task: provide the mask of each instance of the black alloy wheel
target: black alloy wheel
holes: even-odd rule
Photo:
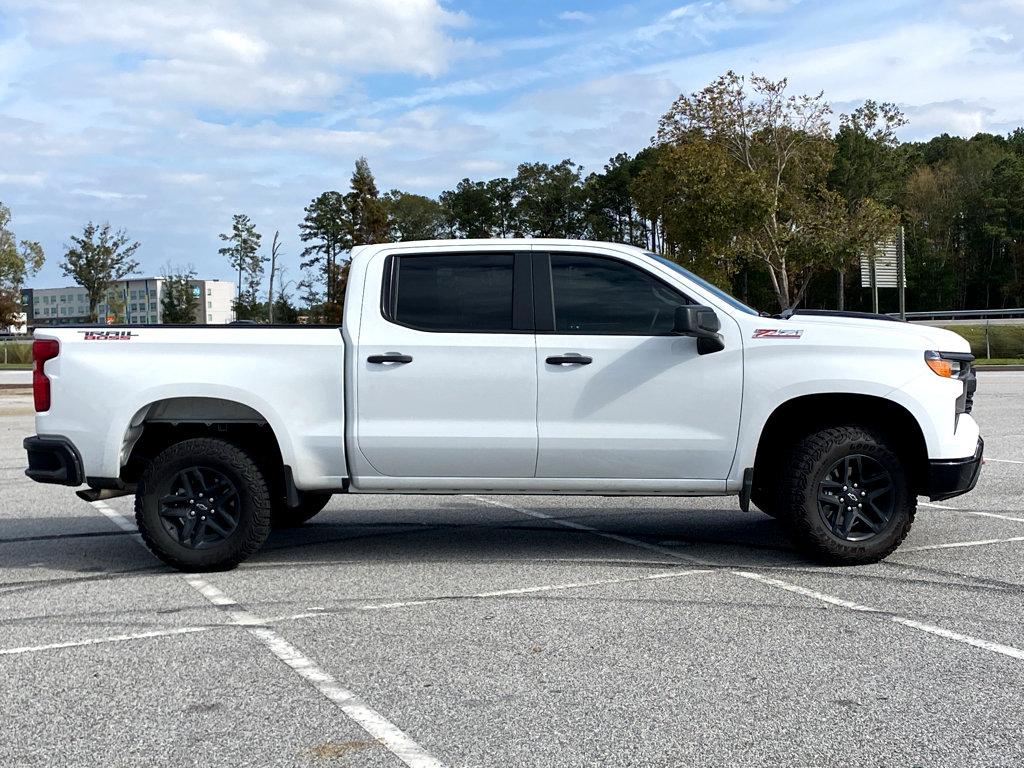
[[[850,454],[835,462],[825,474],[818,486],[818,511],[822,519],[834,536],[850,542],[857,542],[869,539],[885,530],[894,513],[896,496],[893,479],[888,470],[874,458],[863,454]]]
[[[226,540],[238,529],[240,510],[239,492],[234,483],[224,474],[210,467],[192,466],[179,471],[171,480],[170,487],[172,491],[160,498],[158,512],[162,526],[180,545],[194,549],[210,548]]]

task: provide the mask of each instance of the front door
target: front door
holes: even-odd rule
[[[539,285],[550,275],[550,295],[554,306],[546,311],[538,298],[537,366],[538,370],[538,477],[557,478],[715,480],[727,478],[736,446],[742,387],[742,353],[735,335],[724,351],[699,356],[694,338],[671,335],[676,306],[694,302],[654,274],[624,260],[568,253],[555,253],[534,258]],[[543,313],[553,311],[553,331],[542,334]],[[720,317],[724,327],[731,320]]]
[[[357,387],[356,444],[362,456],[380,475],[405,478],[534,477],[537,448],[536,417],[537,380],[528,254],[462,251],[452,253],[387,256],[383,285],[367,284],[354,361]]]

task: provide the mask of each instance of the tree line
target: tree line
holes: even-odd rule
[[[241,319],[295,322],[301,315],[313,322],[339,323],[351,248],[361,244],[441,238],[545,237],[609,240],[636,245],[670,257],[761,309],[778,310],[798,306],[868,309],[869,297],[860,287],[858,263],[901,225],[905,231],[908,309],[1024,307],[1024,128],[1004,136],[983,133],[967,139],[944,134],[927,141],[899,142],[895,132],[908,121],[896,105],[869,100],[834,122],[825,94],[791,94],[786,81],[728,72],[694,93],[680,95],[661,118],[650,146],[611,157],[602,170],[587,174],[574,161],[521,163],[513,176],[477,180],[466,178],[434,198],[393,189],[381,195],[365,157],[357,160],[346,192],[327,190],[310,200],[298,225],[300,275],[292,282],[280,261],[282,237],[275,231],[268,253],[255,223],[244,213],[235,214],[219,251],[237,277],[236,315]],[[67,246],[62,269],[92,293],[136,268],[132,255],[137,247],[123,232],[90,224]],[[16,244],[0,211],[0,295],[39,268],[43,256],[37,244]],[[167,277],[184,287],[194,272],[167,267]],[[894,309],[895,299],[883,293],[883,309]],[[175,313],[175,302],[164,308],[165,318]]]

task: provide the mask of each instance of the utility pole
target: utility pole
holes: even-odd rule
[[[870,286],[872,297],[872,301],[873,313],[878,314],[879,310],[879,304],[878,289],[876,273],[876,265],[875,256],[873,252],[869,259],[869,264]]]
[[[899,316],[902,321],[906,321],[905,290],[905,250],[904,229],[901,224],[898,230],[897,237],[897,281],[899,305]]]

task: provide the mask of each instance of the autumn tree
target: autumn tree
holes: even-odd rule
[[[752,74],[749,80],[730,71],[698,92],[680,96],[660,121],[655,143],[674,146],[698,139],[723,149],[730,161],[727,172],[733,179],[746,176],[755,182],[767,202],[762,215],[752,225],[735,227],[733,248],[764,265],[780,309],[799,305],[815,273],[828,268],[837,269],[855,262],[860,251],[872,250],[894,223],[894,216],[884,221],[877,206],[858,207],[842,222],[841,237],[820,241],[827,225],[835,225],[845,207],[842,195],[826,187],[835,148],[829,129],[830,108],[822,95],[787,95],[787,80],[774,81]]]
[[[136,241],[131,241],[123,229],[112,232],[109,222],[99,226],[90,221],[83,228],[82,235],[71,235],[69,244],[65,245],[64,259],[60,266],[64,275],[70,277],[86,290],[89,300],[91,321],[96,322],[98,305],[113,283],[137,272],[139,263],[132,257],[141,245]]]
[[[11,210],[0,202],[0,328],[17,325],[22,311],[20,292],[25,280],[39,271],[44,261],[43,249],[38,242],[24,240],[18,241],[14,233],[10,228]]]
[[[751,172],[735,165],[724,148],[701,137],[695,137],[683,142],[662,146],[646,168],[639,173],[629,188],[643,219],[651,222],[652,242],[657,250],[695,272],[727,289],[739,262],[745,258],[744,241],[736,233],[754,228],[761,221],[770,202]]]

